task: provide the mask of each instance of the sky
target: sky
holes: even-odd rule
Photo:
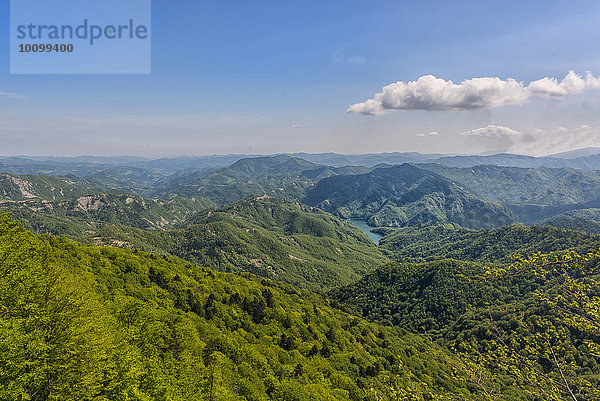
[[[503,152],[537,155],[556,153],[600,144],[600,2],[595,1],[366,1],[255,1],[152,0],[151,74],[112,74],[10,74],[10,23],[9,0],[0,5],[4,29],[0,29],[0,155],[132,155],[152,157],[238,153],[265,154],[288,152],[324,152],[351,153],[415,151],[425,153],[484,154]]]

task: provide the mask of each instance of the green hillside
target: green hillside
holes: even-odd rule
[[[354,174],[363,173],[371,170],[369,168],[347,166],[338,168],[312,163],[300,158],[283,155],[249,158],[242,159],[231,165],[208,174],[193,172],[189,174],[179,176],[158,185],[152,190],[151,195],[166,198],[176,195],[185,197],[200,196],[206,197],[218,204],[226,204],[238,201],[249,195],[264,194],[291,199],[301,199],[304,195],[306,190],[311,187],[322,178],[340,174]]]
[[[501,292],[490,290],[483,280],[472,280],[467,279],[484,275],[485,269],[479,264],[454,260],[443,260],[419,264],[389,264],[367,274],[357,282],[332,291],[329,295],[341,302],[351,305],[364,316],[371,320],[404,328],[413,332],[425,332],[438,336],[467,311],[469,306],[481,306],[501,298]]]
[[[460,368],[461,363],[438,346],[401,330],[382,327],[334,309],[324,300],[308,291],[254,277],[219,273],[176,259],[123,249],[86,247],[70,241],[47,236],[35,237],[2,215],[0,219],[0,389],[0,399],[113,400],[323,400],[484,399],[481,391]]]
[[[85,181],[96,186],[103,188],[118,190],[141,195],[149,188],[153,186],[162,179],[168,178],[166,174],[158,170],[135,167],[125,166],[123,167],[111,167],[85,177]]]
[[[378,168],[368,173],[349,176],[336,176],[322,179],[307,193],[304,202],[346,218],[364,218],[371,226],[405,226],[443,222],[456,223],[469,228],[492,228],[513,222],[514,218],[506,208],[477,197],[442,176],[409,164],[385,168]]]
[[[393,252],[396,259],[403,262],[421,262],[452,258],[453,259],[486,263],[510,263],[512,255],[518,253],[527,256],[537,253],[547,253],[576,248],[585,252],[600,246],[600,235],[589,234],[579,231],[562,229],[549,226],[536,226],[530,227],[519,225],[511,225],[492,230],[471,230],[456,226],[447,224],[429,226],[407,227],[393,230],[389,229],[385,230],[386,234],[380,241],[380,248]]]
[[[515,204],[548,205],[552,206],[581,203],[593,200],[600,197],[600,175],[598,171],[586,171],[569,168],[550,168],[546,167],[530,168],[507,167],[492,165],[480,165],[466,168],[450,167],[438,164],[420,164],[419,167],[430,170],[450,179],[477,195],[490,201],[508,204]]]
[[[389,260],[362,231],[350,224],[314,208],[290,201],[262,196],[249,198],[232,205],[205,210],[189,220],[182,229],[152,232],[124,227],[108,227],[100,231],[94,239],[95,243],[130,247],[177,256],[192,262],[212,267],[218,270],[232,272],[247,272],[317,290],[351,282],[370,269],[380,266]]]
[[[224,204],[238,201],[251,194],[268,193],[272,195],[292,197],[299,197],[309,185],[308,178],[300,179],[300,173],[305,170],[311,170],[321,166],[301,159],[283,155],[278,156],[250,158],[240,160],[228,167],[220,169],[207,175],[200,175],[192,172],[192,177],[196,176],[199,178],[191,180],[180,178],[176,180],[168,181],[154,190],[153,195],[163,197],[167,197],[175,195],[187,197],[194,196],[204,196],[219,204]]]
[[[135,195],[120,193],[94,193],[94,194],[55,201],[35,198],[19,201],[10,201],[0,200],[0,209],[10,213],[16,218],[23,222],[27,228],[39,233],[47,233],[57,235],[66,235],[78,240],[82,240],[85,234],[92,233],[109,224],[116,225],[124,225],[153,230],[160,230],[175,226],[190,217],[195,213],[212,205],[210,201],[200,198],[174,198],[170,200],[148,199]]]
[[[6,173],[0,173],[0,200],[11,201],[19,201],[32,199],[59,200],[68,199],[74,197],[88,195],[98,190],[91,186],[87,185],[76,177],[57,177],[38,175],[14,175]]]
[[[536,388],[527,399],[548,399],[565,400],[575,393],[578,400],[597,400],[600,395],[600,343],[598,317],[598,280],[600,276],[595,268],[600,260],[600,254],[596,254],[589,262],[569,264],[579,256],[541,257],[533,264],[524,263],[523,266],[498,277],[488,275],[484,267],[477,264],[452,260],[445,260],[420,264],[390,264],[366,275],[357,282],[331,292],[331,296],[349,306],[371,320],[425,334],[474,362],[481,369],[475,373],[481,387],[486,389],[489,399],[524,399],[512,392],[519,388],[526,390],[527,382]],[[563,266],[563,270],[556,270],[552,263]],[[503,388],[496,380],[509,386]]]

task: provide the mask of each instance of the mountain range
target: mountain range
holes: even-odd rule
[[[600,400],[598,301],[600,230],[600,172],[588,169],[595,161],[592,149],[559,157],[533,158],[511,155],[455,156],[398,153],[366,155],[306,154],[245,157],[240,155],[152,160],[126,157],[34,158],[0,158],[0,310],[0,399],[72,399],[399,400],[506,400],[567,399],[573,393],[578,400]],[[381,237],[377,245],[366,235],[364,221]]]

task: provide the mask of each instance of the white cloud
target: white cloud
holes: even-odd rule
[[[351,105],[347,111],[351,113],[376,115],[395,110],[466,110],[498,107],[506,105],[516,105],[524,103],[532,96],[563,97],[570,94],[580,93],[586,89],[600,89],[600,78],[594,76],[589,72],[583,77],[570,70],[562,81],[546,77],[532,82],[527,86],[522,83],[511,78],[504,80],[497,77],[486,77],[464,80],[459,84],[430,75],[422,76],[415,81],[405,82],[399,81],[386,86],[371,99]]]
[[[368,99],[366,102],[359,103],[352,105],[348,108],[347,112],[359,114],[376,115],[380,115],[386,113],[386,110],[382,106],[381,102],[376,99]]]
[[[15,93],[0,91],[0,96],[6,96],[19,98],[23,97],[23,95]]]
[[[550,78],[546,77],[530,83],[527,89],[534,95],[543,95],[553,97],[560,97],[572,94],[580,93],[586,89],[596,89],[600,88],[600,78],[595,77],[589,72],[583,77],[579,76],[573,71],[569,71],[569,72],[562,81],[558,82],[557,78]]]
[[[291,128],[303,128],[305,127],[304,124],[300,123],[295,123],[291,125]]]
[[[512,138],[521,135],[520,132],[504,126],[488,125],[488,126],[471,130],[466,132],[461,133],[461,135],[465,136],[481,138],[490,138],[494,139],[501,138]]]
[[[430,131],[432,132],[424,133],[420,133],[415,136],[421,137],[430,136],[435,136],[439,135],[439,132],[435,131]]]
[[[493,151],[494,153],[510,151],[514,144],[520,141],[522,135],[521,132],[515,130],[504,126],[492,125],[489,125],[461,133],[460,135],[468,138],[469,142],[478,143],[488,151]]]

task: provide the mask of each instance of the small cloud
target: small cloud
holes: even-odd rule
[[[291,125],[291,128],[303,128],[305,127],[304,124],[300,123],[295,123]]]
[[[15,93],[0,91],[0,96],[6,96],[18,98],[22,98],[23,96],[23,95]]]
[[[490,125],[461,133],[462,136],[468,137],[470,141],[474,141],[485,147],[488,151],[499,152],[505,152],[512,148],[515,143],[520,140],[522,135],[519,131],[503,126]]]
[[[440,134],[436,131],[430,131],[432,132],[424,133],[420,133],[415,136],[421,137],[430,136],[436,136]]]
[[[562,97],[571,94],[580,93],[586,89],[596,89],[600,88],[600,78],[595,77],[589,72],[586,73],[585,78],[578,75],[573,71],[569,71],[569,72],[562,81],[558,82],[557,78],[550,78],[546,77],[536,81],[531,82],[527,88],[534,95],[543,95],[551,97]]]
[[[378,115],[385,114],[386,110],[382,106],[381,102],[375,99],[370,99],[364,102],[351,105],[347,111],[350,113],[372,115]]]
[[[386,111],[403,110],[467,110],[498,107],[508,105],[517,105],[527,102],[532,96],[561,97],[582,92],[587,89],[600,89],[600,78],[594,76],[589,72],[583,77],[570,70],[562,81],[547,77],[531,82],[527,86],[523,83],[511,78],[504,80],[497,77],[486,77],[467,79],[458,84],[430,75],[423,76],[414,81],[407,82],[399,81],[386,86],[372,98],[360,103],[352,104],[347,111],[353,113],[375,115],[382,114]]]
[[[520,135],[522,134],[520,132],[504,126],[488,125],[488,126],[471,130],[466,132],[461,133],[462,136],[466,136],[482,138],[509,138]]]

